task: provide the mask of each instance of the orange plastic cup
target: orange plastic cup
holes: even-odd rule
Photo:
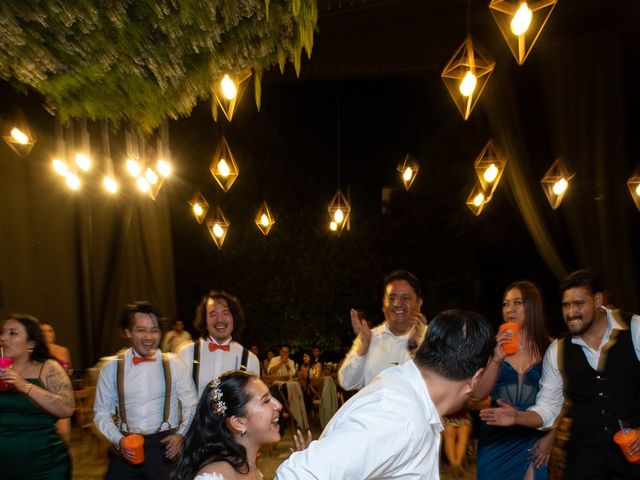
[[[519,325],[514,322],[507,322],[500,325],[499,332],[503,332],[509,330],[511,330],[513,334],[509,340],[509,341],[502,344],[502,348],[506,355],[513,355],[518,351],[519,341]]]
[[[640,464],[640,453],[636,453],[635,455],[631,455],[628,453],[629,451],[630,444],[638,438],[638,431],[633,429],[626,428],[617,432],[614,436],[614,440],[620,447],[625,457],[628,462],[636,464]]]
[[[122,442],[122,446],[128,448],[134,452],[134,459],[130,462],[133,464],[141,464],[144,460],[144,437],[140,434],[134,433],[128,435],[124,438]]]

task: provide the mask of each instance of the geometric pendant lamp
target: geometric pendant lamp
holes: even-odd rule
[[[215,121],[217,121],[218,111],[219,107],[223,112],[228,121],[231,121],[236,108],[246,88],[248,81],[252,74],[250,69],[235,75],[226,74],[220,79],[213,84],[212,91],[214,99],[212,103],[212,114]]]
[[[207,223],[208,230],[213,240],[218,248],[221,249],[227,234],[230,224],[230,223],[220,208],[216,206],[216,211],[214,217],[210,219]]]
[[[518,65],[522,65],[526,59],[547,21],[558,0],[525,1],[519,0],[491,0],[489,8]]]
[[[7,127],[7,131],[3,133],[3,138],[7,144],[14,152],[22,157],[26,157],[29,153],[35,142],[35,138],[31,133],[26,122],[22,122],[18,125],[14,125]]]
[[[627,181],[627,185],[632,198],[639,211],[640,209],[640,167],[634,173]]]
[[[330,223],[329,227],[332,232],[341,233],[347,223],[348,225],[351,207],[349,202],[342,192],[338,190],[329,205],[328,210],[330,217]]]
[[[477,182],[473,189],[470,193],[467,199],[466,204],[469,209],[475,214],[473,215],[479,216],[483,209],[488,204],[491,199],[489,193],[483,186],[480,182]]]
[[[568,169],[560,157],[558,158],[548,170],[542,179],[541,184],[547,198],[553,210],[559,207],[568,188],[569,183],[575,174]]]
[[[400,174],[405,188],[408,191],[416,177],[419,168],[419,164],[415,160],[412,155],[408,154],[404,157],[402,162],[397,166],[397,170]]]
[[[210,165],[210,169],[211,173],[221,188],[226,192],[232,186],[239,174],[239,170],[229,146],[225,138],[223,137],[214,154],[213,159]]]
[[[201,224],[206,216],[207,212],[209,208],[209,205],[204,196],[200,192],[196,192],[193,198],[189,203],[191,206],[192,212],[196,219],[199,224]]]
[[[489,195],[488,200],[490,200],[500,180],[506,166],[507,161],[500,151],[497,145],[491,139],[485,146],[482,151],[478,156],[474,163],[474,167],[479,181],[483,188]]]
[[[269,232],[274,224],[275,220],[265,200],[256,213],[255,222],[256,225],[265,236],[269,234]]]
[[[470,35],[469,35],[448,62],[443,71],[441,77],[464,120],[468,119],[490,76],[496,63],[488,57],[482,55],[479,51],[475,49]]]

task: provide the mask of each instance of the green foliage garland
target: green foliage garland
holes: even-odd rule
[[[291,61],[299,75],[302,48],[311,54],[317,18],[317,0],[22,0],[18,2],[1,0],[0,5],[0,77],[11,82],[18,88],[32,88],[41,93],[63,121],[73,118],[107,119],[115,123],[128,119],[145,131],[153,130],[165,117],[187,116],[198,101],[210,98],[212,82],[224,75],[252,69],[257,87],[264,71],[277,64],[283,69],[286,62]],[[260,104],[260,88],[256,88],[256,104]]]

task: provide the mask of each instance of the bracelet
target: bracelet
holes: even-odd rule
[[[32,383],[28,383],[26,388],[24,394],[28,396],[30,394],[32,387],[33,389],[33,385]]]

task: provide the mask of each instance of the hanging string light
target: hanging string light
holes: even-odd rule
[[[227,233],[230,226],[230,223],[220,208],[216,207],[214,216],[207,222],[207,227],[210,234],[214,242],[220,250],[226,238]]]
[[[493,140],[489,140],[474,162],[474,166],[478,179],[484,190],[488,192],[490,200],[497,187],[506,166],[507,161],[496,144]]]
[[[540,183],[551,206],[554,210],[559,207],[569,186],[571,180],[575,174],[569,171],[561,158],[558,158],[547,171]]]
[[[258,228],[265,236],[268,235],[271,229],[275,223],[275,220],[266,202],[267,201],[263,201],[256,214],[255,219],[255,223]]]
[[[512,53],[518,64],[522,65],[531,51],[558,0],[544,0],[527,2],[520,0],[492,0],[489,5],[489,9]]]
[[[200,225],[202,223],[209,209],[209,205],[204,196],[200,192],[196,192],[193,198],[189,203],[191,207],[191,210],[197,221]]]
[[[416,177],[419,169],[419,165],[411,155],[407,154],[404,158],[402,162],[398,165],[397,170],[399,172],[404,186],[407,191],[411,188],[412,184]]]
[[[484,208],[489,202],[491,199],[489,192],[485,190],[482,184],[478,181],[470,193],[466,201],[467,206],[476,216],[480,215]]]
[[[214,100],[212,102],[212,115],[215,121],[217,121],[218,115],[218,108],[222,109],[223,112],[228,121],[231,121],[235,112],[237,104],[239,103],[247,85],[249,79],[253,74],[248,70],[235,75],[233,74],[224,74],[221,79],[217,80],[213,85],[212,92]]]
[[[226,192],[232,186],[239,174],[239,170],[228,143],[224,137],[223,137],[217,147],[210,165],[210,170],[212,175],[220,187]]]
[[[35,137],[32,133],[26,121],[21,113],[16,113],[17,118],[15,124],[8,124],[3,130],[2,137],[9,147],[17,154],[21,157],[26,157],[30,152],[36,141]]]

